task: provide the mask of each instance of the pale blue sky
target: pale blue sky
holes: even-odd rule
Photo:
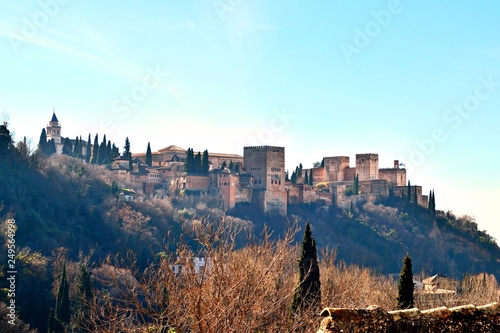
[[[500,192],[500,155],[498,151],[500,115],[500,3],[495,1],[314,1],[187,0],[181,1],[87,1],[49,0],[16,2],[0,0],[0,110],[10,114],[10,126],[19,141],[25,135],[36,145],[42,127],[50,120],[53,106],[67,136],[104,133],[121,147],[129,135],[133,152],[144,152],[149,140],[154,151],[174,143],[184,148],[242,154],[244,145],[263,144],[285,146],[287,168],[292,169],[300,162],[307,167],[324,156],[347,155],[353,160],[356,153],[379,153],[381,167],[390,167],[394,158],[406,163],[411,183],[422,185],[426,194],[432,188],[436,190],[437,208],[476,216],[480,228],[500,239],[500,225],[496,207]]]

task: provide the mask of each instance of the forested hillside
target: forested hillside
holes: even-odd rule
[[[140,271],[164,253],[174,253],[179,244],[184,244],[196,253],[203,248],[191,231],[202,226],[224,220],[240,231],[232,240],[236,249],[262,240],[262,232],[267,226],[271,231],[269,239],[276,240],[288,233],[289,227],[295,223],[301,228],[310,220],[319,249],[336,249],[337,257],[345,262],[371,268],[378,273],[397,273],[401,267],[401,260],[407,252],[411,254],[415,272],[424,271],[428,274],[443,273],[459,279],[465,273],[488,272],[500,280],[500,249],[491,237],[477,229],[477,225],[471,217],[456,217],[450,212],[434,216],[422,208],[411,204],[403,199],[391,197],[382,202],[361,204],[349,211],[308,206],[291,207],[289,216],[262,215],[248,205],[239,205],[232,211],[225,213],[214,207],[211,202],[195,202],[189,197],[160,190],[150,197],[139,196],[136,200],[129,202],[121,200],[114,176],[103,166],[87,164],[72,157],[54,155],[48,158],[37,152],[29,152],[21,142],[15,148],[4,133],[0,145],[0,192],[1,248],[6,249],[7,219],[14,219],[17,226],[16,237],[18,280],[18,306],[21,317],[36,327],[46,327],[50,307],[54,307],[57,282],[62,261],[85,263],[90,267],[98,267],[110,256],[121,254],[124,258],[132,251],[136,256],[135,264]],[[0,266],[4,273],[7,260],[7,250],[0,253]],[[74,276],[79,268],[69,266],[70,276]],[[2,277],[2,288],[6,287],[6,279]],[[0,301],[5,301],[6,296],[4,292],[0,297]]]

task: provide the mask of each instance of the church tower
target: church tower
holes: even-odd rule
[[[62,153],[62,148],[63,144],[61,134],[61,126],[55,114],[55,109],[54,107],[53,115],[51,120],[48,125],[47,124],[46,131],[47,141],[51,139],[53,139],[56,147],[57,153],[60,154]]]

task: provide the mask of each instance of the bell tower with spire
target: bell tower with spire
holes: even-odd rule
[[[53,139],[56,147],[57,153],[61,154],[62,152],[62,145],[61,129],[61,125],[59,122],[55,113],[55,106],[54,108],[52,118],[46,128],[46,132],[47,140]]]

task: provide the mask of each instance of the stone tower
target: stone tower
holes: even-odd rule
[[[245,171],[253,176],[255,180],[253,192],[253,201],[259,205],[264,212],[272,211],[276,211],[285,216],[287,212],[287,201],[285,187],[285,156],[284,147],[266,146],[252,146],[250,147],[244,147],[244,163]]]
[[[63,144],[61,134],[61,126],[55,114],[55,109],[54,109],[52,118],[48,125],[47,124],[46,131],[47,141],[51,139],[53,139],[56,147],[57,153],[60,154],[62,153],[62,148]]]
[[[378,159],[378,154],[367,153],[369,154],[356,154],[356,171],[355,171],[358,175],[360,181],[367,180],[373,180],[378,179],[379,166]]]

